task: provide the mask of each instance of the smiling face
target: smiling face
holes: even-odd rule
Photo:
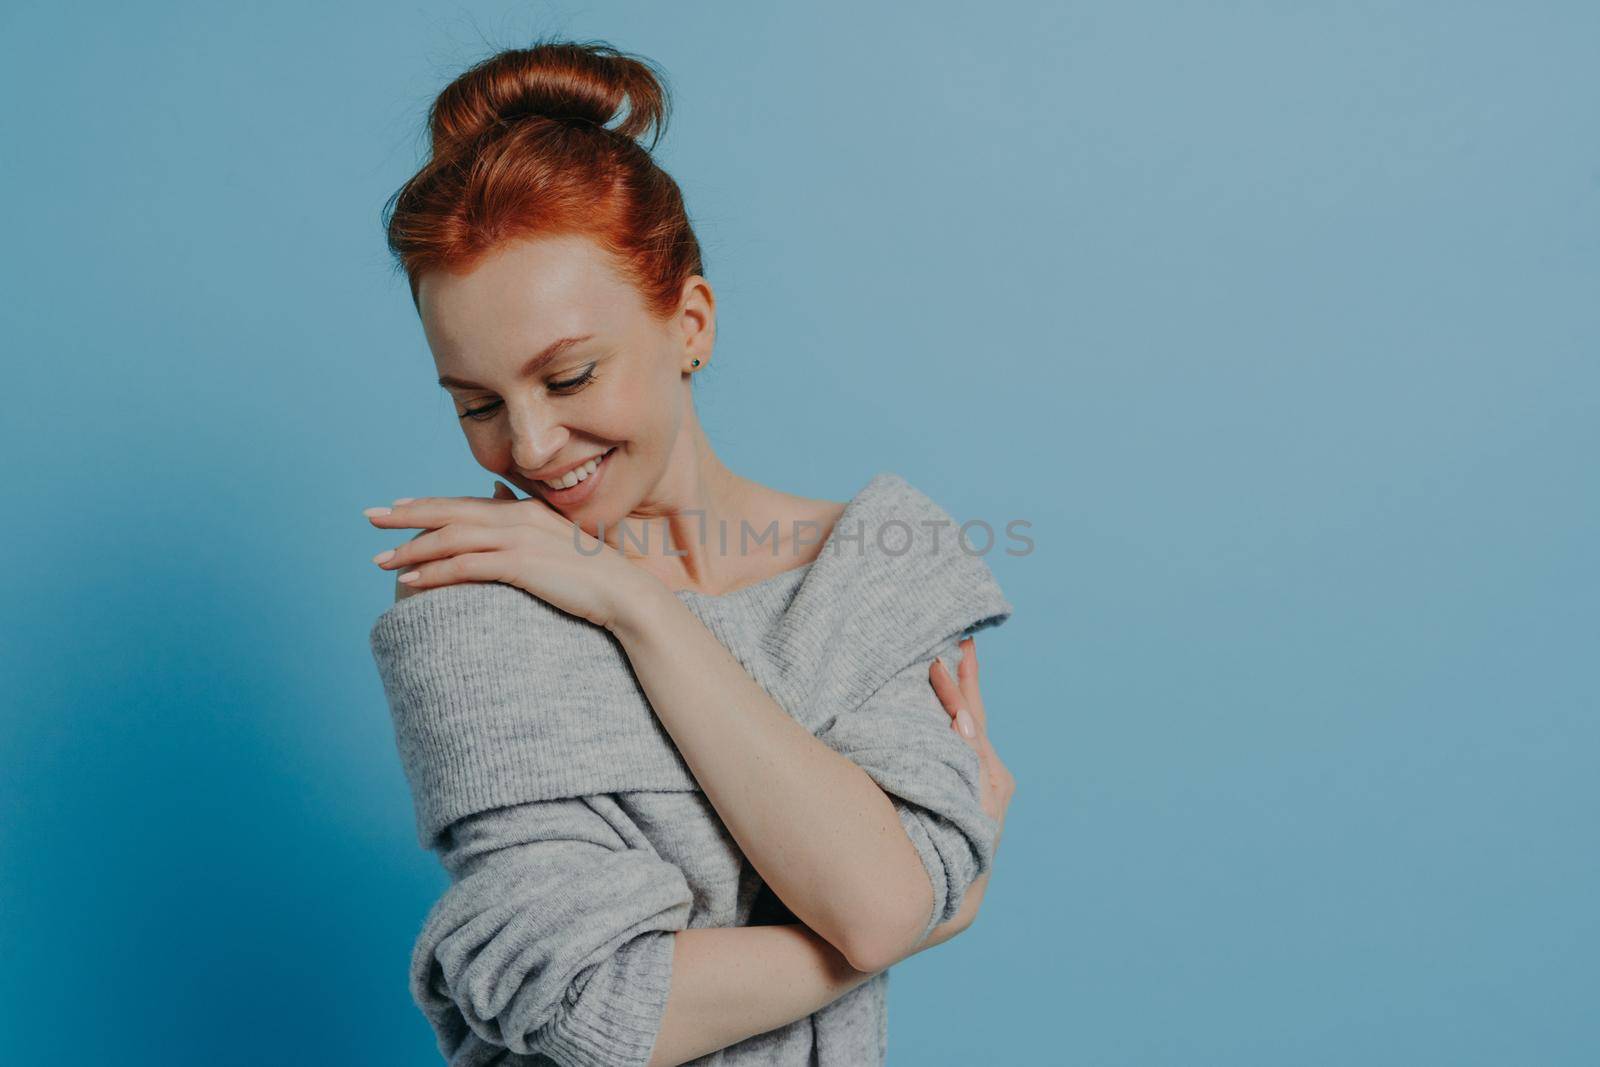
[[[686,373],[693,359],[708,363],[714,334],[713,298],[708,283],[697,275],[687,281],[678,311],[665,322],[650,315],[638,290],[615,270],[605,252],[588,237],[564,236],[509,242],[494,249],[463,275],[431,270],[418,281],[418,304],[423,327],[444,387],[452,397],[472,454],[480,465],[531,495],[536,495],[592,533],[596,522],[610,523],[634,512],[687,456],[685,425],[695,420]],[[542,483],[609,451],[596,474],[571,489],[556,491]]]

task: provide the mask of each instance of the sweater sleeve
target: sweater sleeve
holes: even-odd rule
[[[658,1034],[670,986],[675,932],[686,928],[693,897],[681,869],[659,857],[612,797],[599,795],[530,802],[489,810],[458,820],[442,835],[437,851],[453,882],[429,911],[411,956],[411,995],[435,1028],[441,1051],[451,1065],[502,1062],[503,1049],[520,1057],[541,1055],[558,1064],[597,1067],[647,1064]]]
[[[998,824],[982,807],[979,756],[953,728],[951,718],[928,679],[931,657],[923,657],[895,673],[859,707],[841,714],[816,735],[862,768],[889,796],[930,880],[934,901],[924,924],[922,940],[938,925],[956,916],[969,885],[991,867]],[[949,636],[934,650],[954,675],[963,634]]]

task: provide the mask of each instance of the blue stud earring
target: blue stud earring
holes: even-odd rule
[[[697,359],[692,360],[692,366],[697,367],[700,365],[700,361]]]

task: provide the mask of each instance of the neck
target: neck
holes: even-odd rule
[[[691,414],[685,421],[663,476],[623,520],[603,530],[606,543],[663,580],[670,587],[721,587],[742,572],[741,549],[754,544],[750,551],[771,551],[770,539],[757,546],[753,538],[765,532],[752,515],[760,487],[730,471],[717,457],[697,420]],[[740,539],[741,523],[750,528],[744,543]]]

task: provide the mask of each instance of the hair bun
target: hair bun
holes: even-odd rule
[[[656,139],[665,127],[668,107],[664,76],[646,59],[625,53],[605,43],[544,40],[525,48],[502,51],[469,68],[443,90],[433,104],[428,121],[436,157],[522,119],[543,118],[554,122],[588,124],[604,129],[627,103],[627,116],[614,131],[636,140],[653,126]]]
[[[638,293],[652,316],[664,322],[679,310],[688,280],[703,273],[702,256],[678,186],[637,140],[647,131],[663,132],[669,107],[666,80],[649,61],[621,52],[607,44],[542,40],[528,47],[496,53],[454,78],[429,107],[432,156],[391,196],[383,211],[388,246],[407,277],[419,314],[422,277],[433,271],[468,272],[484,254],[508,241],[550,235],[581,235],[597,245]]]

